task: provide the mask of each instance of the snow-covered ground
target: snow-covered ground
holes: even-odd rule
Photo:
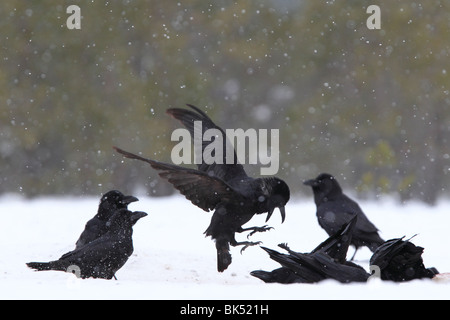
[[[85,222],[95,214],[99,198],[51,197],[29,200],[13,195],[0,197],[0,299],[209,299],[278,299],[450,299],[450,283],[427,280],[418,280],[403,284],[375,281],[365,284],[342,284],[332,281],[327,281],[317,284],[296,284],[292,285],[266,284],[249,275],[250,271],[259,269],[270,270],[280,267],[259,247],[248,248],[241,256],[239,248],[232,248],[233,263],[222,275],[216,271],[216,255],[214,243],[202,234],[209,224],[211,215],[194,206],[181,196],[162,198],[148,198],[140,195],[140,201],[130,205],[131,210],[145,211],[150,215],[138,222],[134,229],[134,253],[127,263],[117,274],[118,280],[78,279],[73,275],[61,272],[35,272],[25,266],[26,262],[52,260],[73,249],[76,240],[83,229]],[[416,203],[402,206],[390,199],[376,202],[359,202],[368,216],[381,231],[382,238],[387,239],[418,234],[412,241],[426,250],[423,256],[426,267],[435,267],[441,272],[450,272],[450,201],[442,201],[436,208]],[[312,199],[293,199],[286,206],[287,218],[283,225],[277,210],[269,223],[276,229],[254,235],[250,240],[263,241],[264,246],[276,249],[278,243],[287,242],[294,251],[309,252],[328,236],[318,225]],[[371,253],[368,249],[361,249],[356,256],[357,262],[367,269]],[[264,225],[265,215],[255,217],[247,226]],[[240,234],[236,238],[245,240],[246,234]],[[349,249],[349,255],[353,254],[353,248]]]

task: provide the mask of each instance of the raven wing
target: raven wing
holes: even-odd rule
[[[350,221],[342,226],[340,230],[316,247],[311,253],[322,252],[328,255],[328,256],[342,264],[345,263],[346,259],[347,252],[352,239],[352,233],[358,217],[356,214]]]
[[[366,282],[370,275],[361,267],[355,264],[347,265],[349,264],[342,264],[333,260],[331,257],[322,252],[317,252],[313,254],[314,260],[318,262],[320,272],[325,274],[326,278],[333,279],[338,281],[342,283],[357,282]]]
[[[226,136],[225,131],[214,123],[205,113],[193,105],[187,104],[194,111],[177,108],[172,108],[167,110],[167,113],[182,123],[191,134],[192,139],[197,136],[203,137],[205,132],[210,129],[214,129],[219,130],[222,136],[222,156],[221,163],[214,162],[211,165],[204,162],[198,165],[198,170],[205,172],[224,181],[229,181],[236,178],[245,178],[247,175],[242,165],[238,163],[238,161],[236,153]],[[204,152],[212,142],[210,141],[202,141],[202,156]],[[196,132],[200,128],[195,126],[195,122],[200,121],[202,125],[201,128],[202,132]],[[227,159],[227,154],[232,153],[233,161],[231,164]]]
[[[355,215],[358,217],[352,232],[354,238],[360,237],[361,238],[365,238],[378,232],[378,229],[369,220],[357,203],[344,195],[342,197],[329,201],[323,203],[317,208],[319,223],[329,234],[334,234],[339,231],[339,228],[350,221]]]
[[[290,255],[283,254],[271,249],[264,247],[260,247],[268,253],[271,259],[279,263],[281,266],[289,269],[304,280],[301,282],[307,283],[311,283],[318,282],[325,279],[324,274],[317,271],[318,269],[316,265],[317,263],[307,254],[295,253],[295,255],[290,254]]]
[[[403,248],[407,242],[402,240],[406,237],[404,236],[402,237],[388,240],[383,244],[376,249],[372,256],[370,260],[370,265],[375,265],[382,269],[386,268],[389,264],[391,259],[397,255]]]
[[[224,181],[219,178],[202,171],[186,168],[149,159],[140,156],[123,150],[114,146],[115,150],[124,156],[131,159],[135,159],[149,163],[151,167],[159,171],[159,175],[173,185],[182,194],[195,205],[206,211],[212,211],[219,203],[244,198],[241,194],[236,191]]]

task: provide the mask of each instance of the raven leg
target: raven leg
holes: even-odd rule
[[[351,257],[350,261],[353,261],[356,255],[356,251],[357,252],[359,247],[355,247],[355,250],[352,257]]]
[[[240,253],[242,254],[244,250],[248,248],[250,246],[260,245],[263,242],[257,241],[259,242],[251,242],[247,241],[241,242],[237,242],[234,238],[230,243],[233,247],[240,246],[245,246],[241,249]]]
[[[265,232],[270,230],[274,228],[273,227],[269,227],[266,225],[265,225],[261,227],[256,227],[242,228],[242,227],[238,230],[236,231],[240,233],[246,231],[252,231],[251,233],[247,235],[247,239],[254,234],[258,232]]]

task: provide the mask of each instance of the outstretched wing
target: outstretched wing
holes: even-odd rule
[[[356,224],[357,218],[356,214],[350,221],[342,226],[335,234],[331,236],[314,249],[311,253],[320,252],[327,254],[330,257],[340,263],[346,263],[346,258],[347,252],[352,239],[352,233]]]
[[[242,165],[238,163],[237,155],[231,144],[227,139],[225,131],[214,123],[205,113],[193,105],[187,104],[193,111],[185,109],[175,108],[168,109],[167,113],[182,123],[190,133],[192,138],[197,137],[203,138],[205,132],[210,129],[216,129],[222,134],[222,158],[219,163],[208,164],[204,162],[198,165],[198,169],[225,181],[237,178],[241,178],[248,177]],[[212,138],[212,141],[202,141],[202,154],[213,142],[217,138]],[[227,163],[227,154],[232,154],[233,163]],[[200,126],[195,126],[196,121],[201,122],[201,133],[200,130]]]
[[[206,172],[195,170],[161,162],[145,158],[135,154],[128,152],[114,146],[115,150],[127,158],[140,160],[149,163],[155,169],[161,172],[158,174],[169,182],[182,194],[195,205],[206,211],[212,210],[221,202],[226,202],[243,197],[224,181],[216,177],[208,175]]]
[[[316,263],[308,254],[297,253],[294,255],[290,254],[290,255],[283,254],[271,249],[264,247],[260,247],[268,253],[271,259],[277,262],[282,266],[293,271],[297,275],[302,278],[308,283],[318,282],[326,278],[324,276],[322,273],[317,272]]]

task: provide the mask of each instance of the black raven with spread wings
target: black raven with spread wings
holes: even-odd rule
[[[128,158],[135,159],[147,162],[156,170],[160,171],[159,175],[170,182],[176,189],[195,205],[208,212],[214,210],[210,225],[205,232],[206,236],[211,236],[216,243],[218,266],[218,271],[223,272],[231,263],[230,245],[235,246],[243,245],[243,250],[249,246],[259,244],[259,242],[238,242],[235,238],[235,232],[252,231],[249,236],[257,232],[262,232],[271,229],[266,226],[261,227],[241,228],[256,214],[268,213],[266,223],[276,207],[280,209],[283,223],[285,218],[285,206],[290,197],[290,191],[288,185],[282,180],[274,177],[260,178],[252,178],[247,175],[242,165],[237,162],[237,156],[233,149],[234,162],[230,164],[225,160],[225,151],[223,162],[208,164],[204,162],[198,165],[198,169],[191,169],[144,158],[138,155],[113,147],[116,151]],[[224,130],[219,127],[203,112],[192,105],[188,105],[192,110],[175,108],[166,110],[168,114],[177,119],[187,128],[193,138],[194,137],[195,121],[201,121],[202,127],[201,137],[207,129],[216,129],[222,133],[224,150],[230,146],[226,139]],[[203,142],[202,151],[207,147],[208,143]]]

